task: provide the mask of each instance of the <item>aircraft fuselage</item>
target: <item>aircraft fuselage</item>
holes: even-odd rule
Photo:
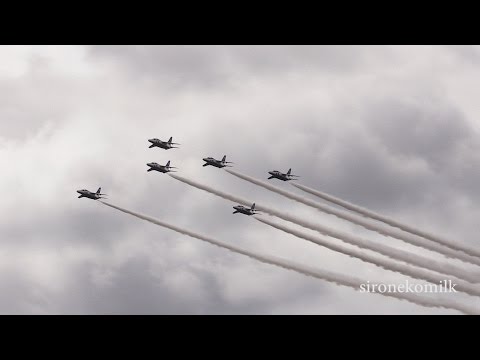
[[[248,216],[254,215],[255,214],[252,209],[244,207],[245,206],[234,206],[233,209],[235,209],[234,215],[236,213],[240,213],[244,214]]]
[[[80,194],[81,195],[77,198],[81,198],[85,197],[90,199],[97,200],[101,198],[100,195],[97,194],[89,191],[87,190],[79,190],[76,192]]]
[[[203,158],[203,162],[204,160],[206,164],[202,165],[205,166],[206,166],[210,165],[218,168],[222,168],[226,166],[227,165],[223,162],[222,161],[211,158]]]
[[[282,173],[276,170],[267,172],[271,175],[270,176],[268,179],[270,179],[275,178],[283,181],[298,180],[299,177],[300,176],[291,174],[291,169],[289,169],[287,173]]]
[[[170,171],[170,167],[165,166],[157,164],[158,163],[147,163],[147,166],[149,166],[149,169],[146,171],[157,171],[163,173],[171,172]]]
[[[286,175],[288,174],[284,174],[277,171],[269,171],[271,172],[267,172],[272,176],[269,178],[275,178],[284,181],[293,180]]]
[[[158,147],[166,150],[174,148],[178,148],[174,146],[173,147],[171,142],[165,142],[158,139],[148,139],[148,140],[151,144],[149,147],[149,148]]]

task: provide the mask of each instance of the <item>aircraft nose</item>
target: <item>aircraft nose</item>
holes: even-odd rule
[[[151,143],[153,143],[153,139],[149,139],[147,140]]]
[[[208,158],[204,158],[201,160],[206,161],[208,161],[206,159]]]

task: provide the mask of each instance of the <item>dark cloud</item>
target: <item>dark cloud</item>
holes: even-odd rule
[[[115,270],[115,280],[109,285],[97,285],[92,279],[92,264],[87,264],[76,266],[73,273],[75,277],[62,291],[62,296],[55,296],[49,307],[58,313],[72,314],[240,314],[255,314],[268,312],[272,305],[296,297],[294,292],[278,298],[272,296],[256,298],[246,297],[239,301],[229,301],[225,298],[223,285],[218,275],[210,271],[186,264],[173,267],[163,267],[156,273],[148,256],[136,256]],[[172,285],[171,278],[175,277],[180,272],[189,282],[178,286]],[[299,288],[304,292],[313,296],[319,296],[318,290],[321,286],[317,284],[317,288],[307,287]],[[246,268],[257,267],[248,262],[242,262],[241,266]],[[291,290],[298,290],[299,286],[294,286]]]
[[[64,313],[95,314],[195,314],[203,312],[203,303],[193,302],[189,299],[183,299],[181,295],[173,293],[163,286],[161,278],[153,276],[149,268],[148,257],[138,257],[129,261],[116,270],[114,282],[110,285],[99,287],[93,284],[90,275],[90,266],[79,267],[75,273],[84,275],[78,277],[76,284],[71,286],[71,291],[62,305]],[[214,297],[212,293],[216,292],[215,285],[208,276],[195,272],[194,276],[203,280],[211,291],[208,295]],[[213,299],[204,299],[209,303]]]
[[[452,157],[457,156],[457,149],[472,137],[472,130],[462,113],[450,104],[446,104],[444,99],[424,99],[431,101],[425,105],[404,103],[394,99],[386,99],[380,103],[374,104],[365,116],[365,123],[368,128],[368,133],[373,135],[391,154],[422,159],[432,166],[434,171],[438,171],[452,162]]]
[[[95,60],[107,59],[122,66],[134,82],[143,81],[147,83],[156,83],[182,91],[191,86],[196,88],[201,87],[204,91],[220,86],[239,87],[248,76],[282,75],[281,76],[320,71],[325,72],[348,72],[359,69],[364,64],[368,62],[369,47],[356,46],[347,47],[341,46],[230,46],[120,46],[95,46],[91,48],[91,57]],[[377,55],[382,56],[388,56],[387,52],[382,49],[376,49]]]
[[[0,114],[8,121],[0,123],[0,165],[7,169],[0,182],[7,191],[0,206],[0,254],[9,258],[21,252],[25,257],[16,265],[10,262],[0,280],[0,292],[12,294],[0,301],[0,312],[187,314],[228,313],[289,313],[316,312],[336,313],[367,312],[372,303],[388,313],[424,313],[423,309],[375,296],[371,298],[265,265],[258,264],[115,211],[86,199],[77,199],[75,189],[102,187],[113,203],[225,241],[341,272],[376,278],[391,275],[261,225],[250,218],[232,214],[232,203],[189,187],[163,174],[146,172],[146,162],[171,160],[183,175],[228,192],[349,231],[358,229],[236,178],[219,169],[202,167],[201,157],[227,155],[237,170],[266,180],[268,170],[293,170],[305,184],[378,211],[428,224],[430,229],[447,229],[461,240],[474,241],[478,209],[478,137],[472,129],[472,121],[459,105],[437,88],[440,83],[410,57],[393,47],[269,46],[97,46],[89,48],[88,64],[103,71],[91,78],[59,72],[48,59],[30,63],[30,70],[16,80],[0,81],[0,92],[8,96]],[[172,137],[183,145],[175,150],[148,149],[147,139],[151,137]],[[297,192],[286,183],[275,182],[278,186]]]
[[[29,277],[19,273],[16,271],[7,271],[4,268],[0,273],[0,284],[2,291],[2,295],[0,298],[0,314],[6,315],[15,314],[43,314],[48,308],[48,292],[46,292],[44,288],[33,282]]]

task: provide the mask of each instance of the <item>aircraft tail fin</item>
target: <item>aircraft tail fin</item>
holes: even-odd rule
[[[97,195],[100,194],[101,190],[101,187],[99,187],[96,193]]]
[[[169,160],[166,165],[166,167],[169,167],[170,165],[170,160]]]
[[[291,168],[290,168],[287,173],[287,175],[290,175],[291,173]]]
[[[224,155],[222,159],[222,162],[225,162],[226,160],[226,155]]]
[[[174,137],[170,137],[168,141],[168,143],[170,143],[171,145],[173,138]]]
[[[254,210],[255,208],[255,203],[253,203],[251,207],[251,210]]]

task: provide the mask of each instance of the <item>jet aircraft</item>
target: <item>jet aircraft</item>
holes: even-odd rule
[[[227,155],[223,156],[222,160],[217,160],[211,157],[203,158],[203,161],[205,161],[205,165],[204,163],[203,167],[210,165],[219,168],[228,167],[232,167],[226,164],[229,164],[233,162],[227,162],[226,160],[226,156]]]
[[[291,174],[291,168],[290,168],[287,173],[282,173],[276,170],[268,172],[271,176],[268,179],[276,178],[283,181],[296,180],[299,176]]]
[[[167,141],[163,141],[158,139],[159,138],[148,139],[148,140],[152,145],[149,146],[149,148],[158,147],[167,150],[173,148],[179,148],[171,145],[180,145],[180,144],[172,142],[173,138],[174,137],[169,137],[171,138]]]
[[[96,191],[98,192],[94,193],[90,191],[85,189],[79,190],[76,192],[80,194],[80,195],[78,198],[86,197],[87,198],[95,200],[96,200],[104,198],[100,196],[105,195],[107,194],[101,194],[101,187]]]
[[[233,206],[233,207],[235,210],[232,214],[241,213],[249,216],[257,214],[256,210],[255,209],[255,204],[254,202],[250,209],[249,208],[242,205]]]
[[[149,166],[149,170],[148,168],[147,172],[153,171],[156,171],[164,173],[171,172],[176,172],[169,169],[176,169],[175,167],[171,167],[170,164],[170,160],[169,160],[166,165],[159,165],[159,164],[155,162],[147,163],[147,166]]]

